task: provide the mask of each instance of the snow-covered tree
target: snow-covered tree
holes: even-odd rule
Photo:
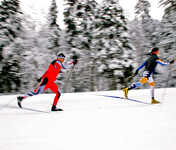
[[[175,51],[176,43],[176,14],[176,1],[174,0],[161,0],[160,3],[161,5],[165,7],[165,11],[164,15],[162,19],[161,30],[160,39],[161,37],[160,44],[163,49],[163,57],[167,60],[175,59],[176,55],[176,49]],[[172,76],[171,77],[172,82],[170,82],[169,86],[176,86],[176,74],[173,72],[176,72],[176,64],[173,64]]]
[[[70,59],[71,58],[78,57],[78,56],[80,52],[78,48],[78,42],[79,44],[78,36],[77,25],[75,19],[75,15],[76,17],[75,11],[77,7],[78,0],[65,0],[65,4],[66,6],[64,10],[64,20],[66,27],[65,32],[66,32],[65,36],[65,40],[67,44],[67,57],[68,55]],[[72,77],[72,90],[69,91],[76,91],[77,89],[77,84],[75,72],[73,72]],[[63,90],[66,91],[66,89]]]
[[[92,66],[90,65],[92,60],[91,59],[91,52],[92,26],[91,28],[92,24],[93,21],[95,8],[97,3],[93,0],[78,0],[76,1],[70,0],[67,1],[67,6],[64,13],[65,17],[65,23],[67,27],[66,30],[67,37],[66,38],[67,42],[69,46],[68,49],[68,53],[70,53],[70,58],[73,58],[79,56],[79,62],[77,66],[76,66],[72,76],[72,83],[74,91],[88,91],[93,90],[94,85],[93,84],[92,77],[93,79],[91,72]]]
[[[51,7],[50,5],[49,12],[47,20],[48,29],[48,33],[50,36],[49,40],[50,44],[50,46],[48,48],[55,51],[56,53],[59,47],[59,40],[60,30],[59,26],[57,22],[58,13],[56,1],[54,0],[52,0]]]
[[[145,52],[144,45],[149,43],[145,43],[146,40],[145,35],[143,31],[142,25],[140,20],[136,19],[134,20],[133,20],[129,22],[130,30],[131,40],[136,49],[135,54],[135,60],[139,66],[144,60],[144,50]]]
[[[140,26],[140,32],[141,32],[143,37],[142,39],[141,46],[142,46],[140,51],[144,51],[142,52],[143,54],[147,52],[153,47],[157,44],[156,43],[152,43],[153,39],[155,35],[153,34],[157,32],[154,32],[155,29],[156,31],[156,27],[154,26],[153,25],[154,22],[149,13],[150,13],[150,2],[149,4],[148,0],[139,0],[136,5],[135,8],[136,20],[138,20],[138,24],[136,25]]]
[[[150,2],[149,4],[148,0],[138,0],[138,1],[135,7],[135,13],[137,18],[141,18],[142,21],[148,20],[148,19],[152,17],[149,15],[150,9],[149,11],[150,6]]]
[[[79,85],[78,84],[77,88],[86,91],[93,91],[95,86],[94,84],[95,68],[94,59],[94,55],[91,55],[94,53],[94,49],[91,48],[92,38],[92,28],[95,16],[96,8],[97,3],[93,0],[79,0],[77,4],[77,6],[75,10],[75,20],[78,32],[77,37],[79,41],[77,41],[77,48],[79,51],[79,63],[77,67],[75,68],[76,73],[79,74],[79,79],[77,77],[77,80],[79,80]]]
[[[74,51],[76,54],[76,49],[77,45],[76,44],[78,40],[77,39],[77,34],[78,34],[75,18],[74,19],[75,15],[75,10],[77,5],[77,1],[79,0],[65,0],[66,4],[66,7],[64,11],[64,20],[66,27],[66,34],[67,32],[66,40],[69,46],[68,49],[69,53],[70,52]]]
[[[137,20],[137,26],[140,26],[140,33],[141,31],[143,37],[141,44],[142,42],[141,48],[143,49],[143,53],[145,53],[149,51],[152,47],[156,47],[157,46],[159,41],[158,42],[159,36],[158,38],[159,22],[157,20],[153,20],[149,13],[150,13],[150,2],[149,4],[148,0],[139,0],[136,5],[135,8],[135,12],[136,16],[135,20]],[[138,30],[137,32],[139,32]]]
[[[18,87],[20,87],[20,83],[19,74],[20,67],[18,59],[20,57],[21,51],[21,45],[19,41],[19,38],[22,32],[22,29],[20,15],[21,15],[20,4],[19,0],[3,0],[2,2],[1,0],[0,11],[0,60],[0,77],[1,75],[0,82],[0,92],[11,92],[18,91]]]
[[[3,47],[7,45],[14,40],[17,36],[19,32],[20,26],[19,22],[19,18],[16,17],[17,12],[19,8],[19,1],[17,0],[11,0],[13,1],[7,0],[3,0],[5,1],[1,1],[0,10],[0,42],[0,60],[2,59],[2,55]],[[15,26],[12,25],[14,24]]]
[[[126,86],[127,82],[125,77],[129,76],[132,72],[133,68],[132,63],[133,65],[133,58],[134,48],[132,44],[131,43],[130,38],[128,33],[128,29],[127,22],[122,9],[119,4],[117,0],[104,0],[100,6],[98,8],[96,17],[95,22],[95,28],[93,32],[92,48],[94,49],[96,57],[99,58],[96,60],[97,68],[98,72],[99,70],[99,76],[101,76],[103,80],[103,82],[100,80],[99,82],[100,86],[104,86],[104,90],[112,90],[119,89],[125,86]]]

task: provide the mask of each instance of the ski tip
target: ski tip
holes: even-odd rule
[[[21,103],[17,102],[19,103],[17,103],[20,108],[22,108]]]
[[[22,108],[21,103],[23,99],[23,97],[19,96],[17,98],[17,103],[20,108]]]

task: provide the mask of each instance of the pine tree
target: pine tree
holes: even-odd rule
[[[95,8],[97,4],[94,0],[79,0],[75,1],[68,1],[67,3],[68,7],[66,9],[64,13],[65,15],[65,22],[67,26],[66,31],[67,35],[68,35],[66,39],[69,46],[68,49],[68,53],[72,54],[71,55],[70,58],[73,58],[79,56],[79,62],[76,66],[72,76],[72,83],[74,91],[92,91],[94,87],[93,76],[91,70],[93,70],[93,66],[91,64],[92,60],[91,59],[91,52],[92,26],[91,28],[93,20]]]
[[[139,26],[140,30],[136,32],[141,32],[142,40],[141,45],[142,47],[140,48],[144,50],[143,51],[142,53],[144,54],[149,51],[150,51],[151,48],[158,46],[159,40],[158,34],[159,26],[159,22],[157,20],[153,20],[149,13],[150,13],[150,2],[149,4],[148,0],[139,0],[136,5],[135,8],[135,12],[136,16],[135,20],[137,21],[137,26]]]
[[[48,29],[49,27],[48,33],[50,36],[49,42],[51,43],[49,47],[49,49],[51,49],[57,51],[59,47],[59,38],[60,30],[59,26],[57,22],[57,14],[58,14],[56,2],[57,1],[53,0],[52,1],[49,11],[49,14],[47,19]]]
[[[176,55],[175,46],[176,48],[176,42],[175,44],[176,38],[176,15],[175,17],[176,11],[176,1],[174,0],[161,0],[160,3],[163,6],[165,6],[165,11],[164,15],[162,19],[161,30],[161,36],[160,34],[161,41],[160,39],[160,44],[163,49],[163,57],[167,60],[175,59]],[[168,85],[171,86],[176,86],[176,74],[172,73],[171,81],[173,81]],[[176,64],[173,64],[173,68],[172,72],[175,72],[176,70]]]
[[[153,22],[153,21],[150,15],[149,16],[150,9],[149,11],[150,6],[150,2],[149,4],[148,0],[139,0],[136,5],[135,8],[136,19],[138,19],[139,20],[138,25],[142,27],[139,28],[141,28],[141,32],[144,37],[142,41],[143,41],[141,49],[143,54],[147,52],[153,47],[151,43],[152,35],[151,35],[153,32],[152,28]]]
[[[137,65],[141,65],[143,62],[145,58],[144,53],[145,55],[145,49],[143,48],[145,44],[149,44],[147,43],[146,42],[145,34],[144,34],[141,22],[141,20],[135,19],[129,22],[130,30],[131,31],[129,31],[132,38],[131,39],[132,42],[136,49],[135,52],[135,62],[137,62]]]
[[[96,1],[94,0],[86,0],[84,6],[84,11],[83,18],[81,26],[82,33],[82,37],[80,38],[82,42],[83,48],[86,52],[86,55],[83,55],[87,57],[86,65],[85,64],[86,68],[85,73],[88,72],[89,78],[88,77],[89,82],[88,86],[90,91],[95,91],[97,88],[96,78],[97,74],[96,67],[96,62],[95,51],[92,47],[93,38],[92,34],[94,26],[94,22],[97,9],[96,6],[98,5]]]
[[[76,54],[76,48],[77,46],[75,41],[77,41],[77,37],[78,31],[77,32],[76,22],[74,16],[75,18],[75,11],[77,4],[77,0],[65,0],[66,2],[66,7],[64,11],[64,20],[66,27],[66,34],[67,32],[66,40],[69,46],[67,49],[68,49],[68,52],[70,52],[74,51]],[[73,57],[72,55],[71,57]]]
[[[93,0],[79,0],[77,4],[77,6],[75,10],[75,20],[77,28],[78,33],[77,36],[78,39],[77,44],[77,48],[79,51],[79,63],[77,67],[74,69],[76,69],[76,73],[79,74],[79,84],[77,87],[78,90],[91,91],[93,91],[95,86],[94,84],[95,78],[94,56],[92,56],[92,53],[94,53],[94,49],[91,48],[92,38],[92,28],[94,20],[96,9],[96,7],[97,3]],[[80,88],[81,86],[81,90]]]
[[[73,59],[79,57],[80,53],[81,55],[80,49],[81,45],[80,47],[79,30],[79,23],[78,18],[79,12],[78,14],[76,13],[79,8],[80,10],[81,4],[80,6],[79,0],[65,0],[66,2],[66,7],[64,11],[64,20],[66,27],[66,37],[65,37],[68,48],[67,46],[67,53],[69,56],[69,58]],[[82,84],[78,81],[83,81],[78,79],[78,74],[79,74],[77,70],[72,73],[72,81],[69,83],[73,84],[70,86],[72,87],[71,91],[76,91],[74,92],[81,91],[84,89],[84,88],[80,86]],[[74,70],[78,67],[77,65]],[[66,90],[65,88],[64,90]]]
[[[95,21],[95,28],[93,32],[93,47],[96,52],[95,51],[97,59],[98,58],[96,63],[98,67],[97,68],[97,69],[103,80],[105,85],[108,84],[108,86],[100,85],[98,86],[103,86],[104,90],[114,90],[118,88],[119,89],[122,87],[126,86],[127,82],[125,78],[131,74],[133,69],[133,66],[131,65],[133,61],[133,51],[134,49],[129,37],[127,23],[122,9],[116,0],[104,0],[102,4],[98,7],[97,14]],[[103,81],[99,80],[99,85],[101,81],[102,82]]]
[[[18,90],[20,86],[20,78],[18,72],[19,74],[20,67],[18,59],[20,56],[21,45],[18,40],[22,31],[21,21],[20,16],[21,13],[19,0],[3,0],[5,1],[1,1],[0,10],[0,60],[0,77],[1,75],[0,84],[0,92],[11,92],[18,91]]]

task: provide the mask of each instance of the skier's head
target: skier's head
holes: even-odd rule
[[[62,53],[58,53],[57,56],[57,60],[58,60],[62,63],[63,63],[65,59],[65,55]]]
[[[153,54],[154,54],[158,55],[159,53],[159,48],[156,47],[152,49],[151,52]]]

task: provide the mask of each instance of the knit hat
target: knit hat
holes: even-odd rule
[[[65,59],[65,55],[62,53],[58,53],[57,56],[57,58],[61,58]]]
[[[155,53],[160,49],[156,47],[152,49],[151,52],[152,53],[156,54]]]

